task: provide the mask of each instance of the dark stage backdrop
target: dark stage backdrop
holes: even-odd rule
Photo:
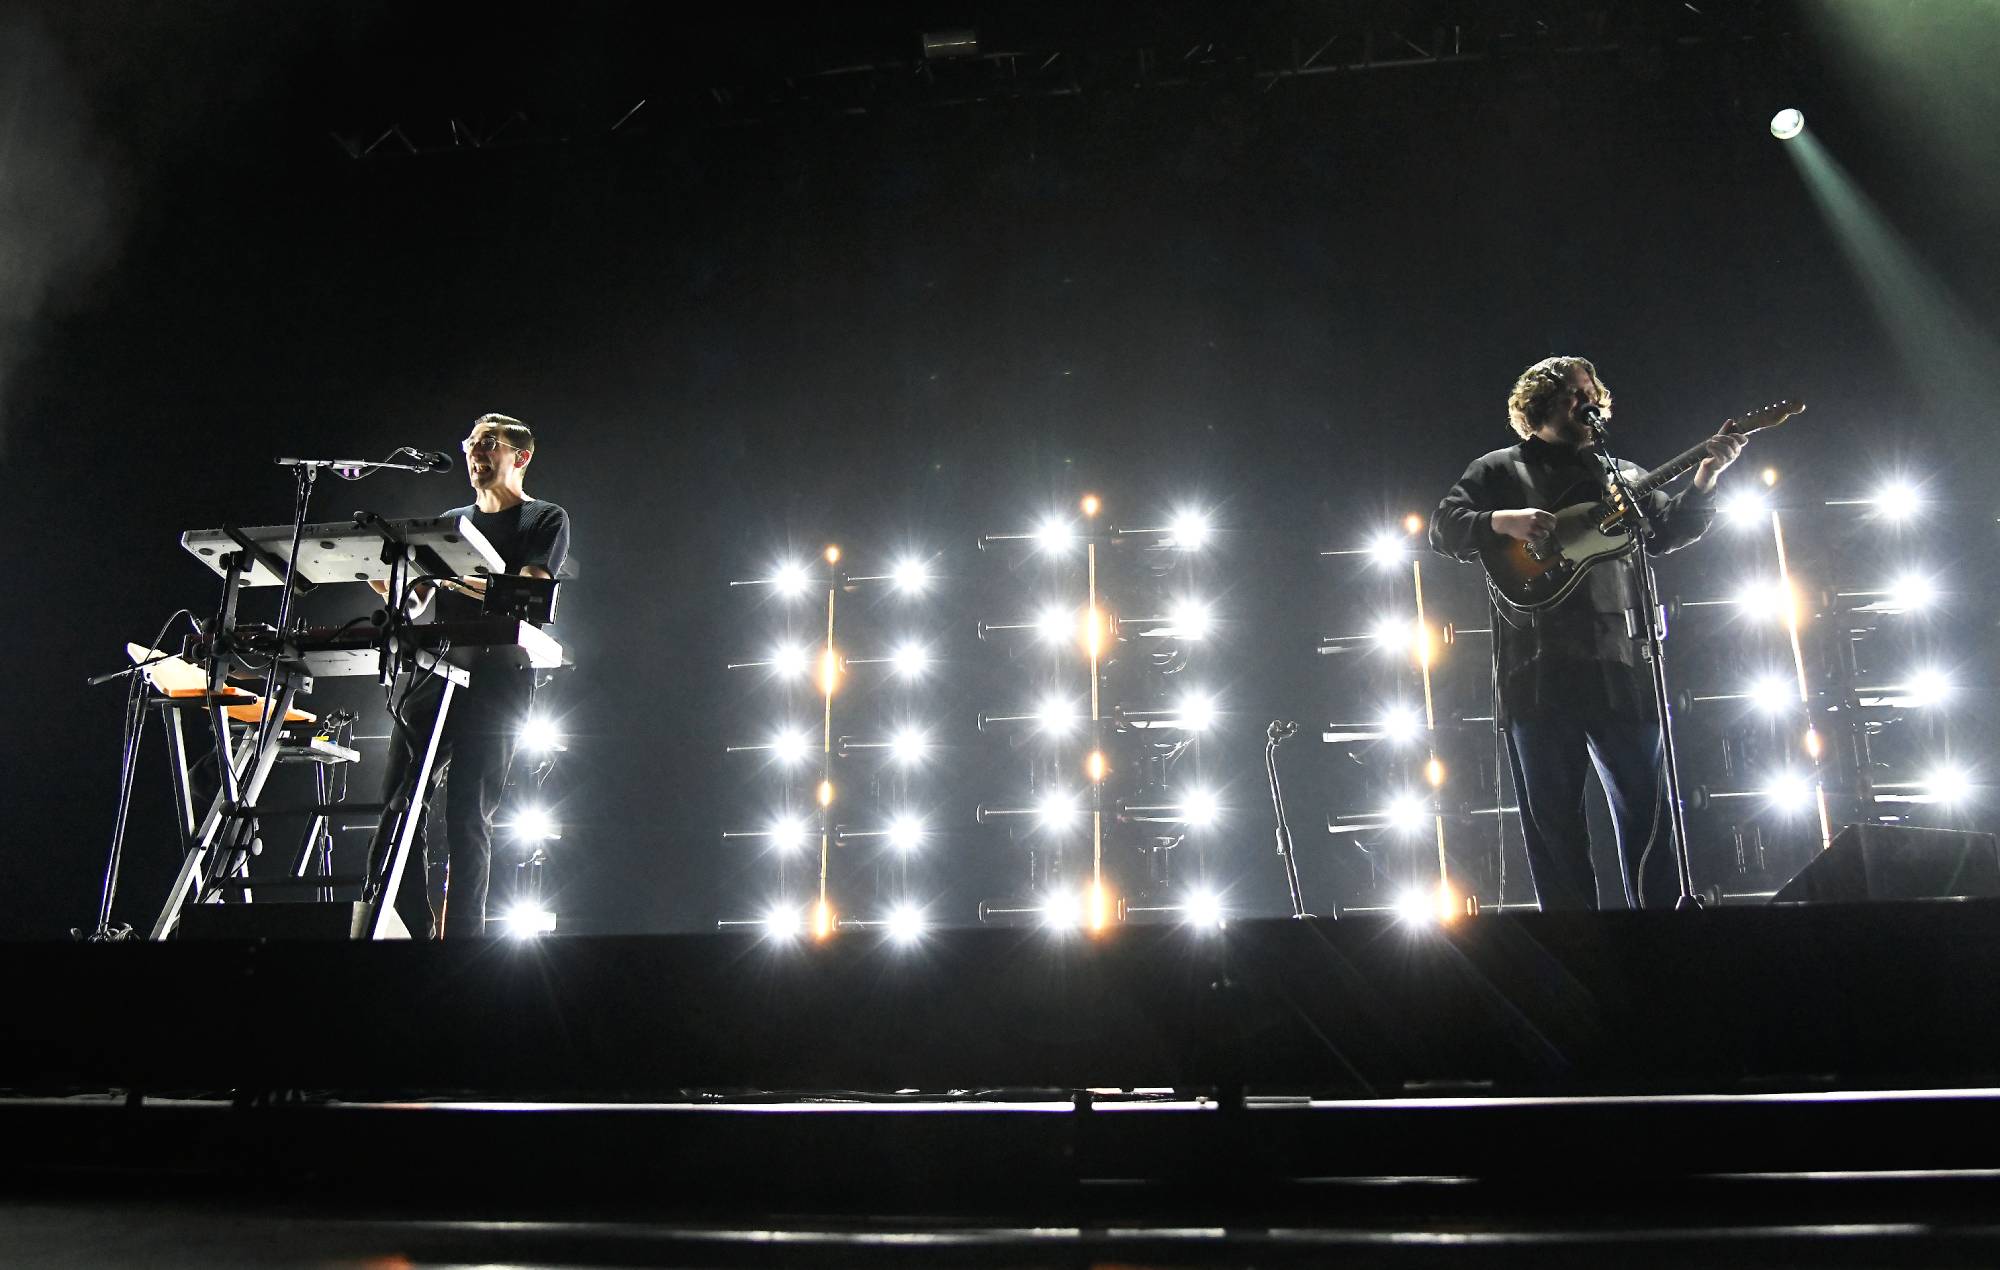
[[[869,553],[914,540],[951,553],[1091,487],[1129,518],[1189,497],[1213,506],[1234,559],[1221,760],[1232,774],[1246,906],[1278,912],[1284,896],[1258,804],[1257,750],[1267,718],[1324,719],[1332,706],[1313,640],[1335,624],[1317,551],[1438,496],[1470,456],[1506,441],[1503,395],[1522,366],[1554,351],[1591,355],[1615,389],[1629,451],[1658,461],[1742,408],[1798,394],[1813,410],[1759,450],[1816,489],[1844,493],[1892,466],[1931,476],[1981,509],[1963,528],[1992,542],[1992,402],[1953,397],[1911,370],[1765,121],[1779,105],[1803,104],[1814,128],[1979,325],[1995,329],[1994,154],[1911,145],[1908,118],[1876,112],[1868,57],[1837,59],[1809,20],[1789,38],[1671,48],[1655,59],[1565,57],[1424,67],[1292,82],[1119,89],[1020,101],[653,121],[647,134],[397,160],[350,161],[328,132],[355,120],[606,91],[612,80],[700,82],[703,58],[634,15],[604,15],[591,35],[526,10],[418,19],[368,7],[169,6],[161,12],[91,4],[12,20],[13,50],[51,96],[14,106],[7,194],[35,213],[33,305],[17,296],[6,338],[3,478],[13,535],[0,934],[52,938],[90,920],[111,823],[121,691],[82,686],[180,606],[210,606],[213,580],[176,547],[184,528],[286,519],[291,488],[271,457],[449,446],[487,409],[525,417],[545,439],[529,487],[574,513],[578,572],[562,625],[580,666],[559,697],[575,737],[560,877],[565,926],[604,931],[704,930],[726,911],[742,866],[719,841],[744,787],[721,753],[743,695],[719,668],[758,649],[724,583],[830,539]],[[157,735],[143,765],[119,917],[148,921],[173,864]],[[458,475],[323,486],[316,513],[431,514],[464,498]],[[1308,853],[1323,852],[1323,755],[1301,740],[1294,811]],[[1045,36],[1135,46],[1179,37],[1135,17]],[[755,62],[759,14],[746,14],[702,55]],[[855,44],[937,21],[900,10],[852,21]],[[998,841],[967,837],[967,859],[999,876]],[[839,44],[826,17],[782,54]],[[364,607],[359,588],[313,602],[341,618]],[[372,699],[350,682],[323,701]]]

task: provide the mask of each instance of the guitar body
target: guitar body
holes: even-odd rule
[[[1533,610],[1551,606],[1570,596],[1593,566],[1626,555],[1636,547],[1636,540],[1618,516],[1599,496],[1595,487],[1583,482],[1565,493],[1555,514],[1556,525],[1551,534],[1533,546],[1512,538],[1502,538],[1497,545],[1482,548],[1481,556],[1492,591],[1504,603],[1517,610]]]
[[[1480,553],[1495,600],[1517,610],[1533,610],[1555,605],[1573,593],[1591,568],[1604,561],[1624,556],[1636,548],[1636,539],[1621,515],[1606,503],[1606,490],[1592,482],[1580,482],[1556,500],[1555,530],[1535,546],[1503,536],[1496,545],[1482,546]],[[1805,409],[1804,403],[1785,399],[1725,422],[1719,431],[1744,436],[1776,426]],[[1695,466],[1706,455],[1706,443],[1690,448],[1666,464],[1627,482],[1634,497],[1642,499],[1652,490]]]

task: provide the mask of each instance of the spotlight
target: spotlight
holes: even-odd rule
[[[1056,792],[1045,795],[1037,805],[1037,814],[1044,828],[1057,829],[1067,827],[1076,816],[1076,806],[1068,793]]]
[[[1034,713],[1038,729],[1045,734],[1060,734],[1069,731],[1076,720],[1076,714],[1070,703],[1058,696],[1052,696],[1045,699]]]
[[[1207,730],[1213,723],[1217,712],[1212,697],[1203,693],[1192,693],[1182,698],[1180,705],[1180,725],[1185,730],[1197,732]]]
[[[924,758],[928,751],[929,743],[925,733],[915,728],[904,728],[893,734],[890,743],[890,754],[893,761],[905,765],[912,764]]]
[[[1798,814],[1811,807],[1814,800],[1814,786],[1811,778],[1799,772],[1786,772],[1774,779],[1763,791],[1772,808],[1786,814]]]
[[[928,587],[930,578],[924,561],[912,557],[903,560],[894,565],[891,571],[892,584],[900,592],[907,595],[919,594]]]
[[[1398,919],[1410,925],[1425,926],[1433,924],[1439,915],[1432,890],[1421,886],[1412,886],[1404,889],[1397,894],[1392,906]]]
[[[1405,704],[1390,706],[1383,715],[1380,725],[1383,738],[1394,744],[1406,744],[1416,739],[1423,727],[1423,715],[1416,707]]]
[[[773,822],[768,832],[769,837],[773,847],[782,851],[794,851],[804,846],[807,833],[807,827],[804,821],[796,818],[785,818]]]
[[[521,747],[532,753],[544,754],[564,750],[562,735],[552,720],[542,716],[530,716],[523,724],[519,737]]]
[[[1926,707],[1941,704],[1952,696],[1955,687],[1943,673],[1934,669],[1923,669],[1911,675],[1903,695],[1911,706]]]
[[[767,937],[777,940],[790,940],[800,934],[802,923],[798,908],[779,905],[769,909],[763,919],[763,926]]]
[[[1719,509],[1725,520],[1733,526],[1747,527],[1759,524],[1770,509],[1763,495],[1754,490],[1740,489],[1721,501]]]
[[[1775,113],[1768,126],[1773,137],[1782,141],[1794,139],[1804,131],[1805,121],[1802,112],[1795,108],[1785,108]]]
[[[1944,766],[1932,771],[1925,779],[1926,792],[1930,800],[1944,806],[1954,806],[1967,801],[1972,794],[1973,786],[1970,776],[1961,768],[1954,766]]]
[[[1083,917],[1083,905],[1081,897],[1077,893],[1057,891],[1050,894],[1041,908],[1045,925],[1058,930],[1072,930],[1081,925]]]
[[[1767,580],[1747,584],[1739,590],[1734,601],[1743,615],[1753,621],[1783,620],[1794,605],[1794,600],[1787,586],[1779,580]]]
[[[921,843],[925,833],[925,827],[922,821],[914,816],[904,815],[892,820],[886,834],[886,840],[893,849],[906,853],[915,850]]]
[[[1412,834],[1420,831],[1431,821],[1431,811],[1427,800],[1415,794],[1405,794],[1392,799],[1383,814],[1387,825],[1401,833]]]
[[[525,807],[516,812],[512,825],[515,837],[524,841],[540,841],[560,838],[560,831],[550,814],[544,809],[537,807]]]
[[[789,766],[804,760],[809,751],[810,742],[804,730],[788,730],[777,734],[769,743],[774,759],[784,765]]]
[[[1034,626],[1037,637],[1047,643],[1059,644],[1067,640],[1070,631],[1071,617],[1069,611],[1058,605],[1051,605],[1044,608],[1035,619]]]
[[[803,593],[809,584],[810,578],[809,571],[804,565],[794,562],[788,562],[777,567],[771,580],[773,587],[780,596],[788,598],[795,597]]]
[[[1757,710],[1764,713],[1777,713],[1796,703],[1798,699],[1795,684],[1782,676],[1772,675],[1757,680],[1747,689],[1744,695]]]
[[[1079,509],[1086,518],[1095,518],[1102,509],[1102,500],[1096,495],[1087,493],[1079,500]]]
[[[913,641],[901,645],[892,655],[890,660],[893,670],[900,676],[906,679],[914,679],[922,675],[929,665],[929,658],[927,648]]]
[[[1398,616],[1385,616],[1376,622],[1371,632],[1379,647],[1392,651],[1408,650],[1413,646],[1414,624],[1410,618]]]
[[[1182,549],[1193,550],[1201,548],[1206,542],[1211,531],[1210,523],[1200,512],[1185,511],[1176,515],[1170,524],[1173,545]]]
[[[1885,484],[1868,500],[1879,516],[1892,521],[1901,521],[1909,519],[1921,509],[1923,501],[1918,490],[1907,481],[1895,480]]]
[[[1087,755],[1085,763],[1085,771],[1088,779],[1093,783],[1100,783],[1109,771],[1107,759],[1101,750],[1093,750]]]
[[[1075,535],[1071,523],[1052,516],[1043,522],[1034,535],[1039,548],[1046,553],[1058,554],[1068,550],[1074,543]]]
[[[1903,574],[1895,580],[1890,589],[1891,604],[1895,609],[1912,612],[1919,612],[1931,606],[1936,599],[1937,593],[1934,583],[1928,576],[1912,572]]]
[[[507,934],[516,938],[531,938],[542,934],[551,933],[556,929],[557,915],[535,903],[526,902],[515,905],[504,914],[503,920]]]
[[[1205,827],[1214,823],[1219,810],[1216,796],[1208,790],[1193,790],[1184,795],[1182,803],[1182,818],[1189,827]]]
[[[796,678],[806,673],[810,663],[810,655],[802,645],[782,645],[772,652],[770,659],[774,673],[783,678]]]
[[[911,944],[920,939],[927,925],[921,910],[910,904],[901,904],[892,909],[885,923],[889,935],[898,944]]]
[[[1385,569],[1398,565],[1408,558],[1408,543],[1406,538],[1385,531],[1372,538],[1365,550],[1371,561],[1377,566]]]
[[[1192,640],[1206,638],[1212,624],[1212,617],[1208,606],[1200,601],[1190,599],[1178,603],[1169,615],[1169,622],[1172,634],[1177,637]]]
[[[1204,929],[1218,929],[1223,925],[1224,912],[1220,896],[1213,891],[1203,890],[1190,894],[1183,906],[1183,914],[1188,924]]]

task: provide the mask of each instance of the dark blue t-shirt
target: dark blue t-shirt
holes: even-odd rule
[[[560,505],[544,500],[530,499],[510,508],[488,514],[473,505],[452,508],[441,515],[467,518],[501,557],[507,573],[518,573],[524,566],[535,565],[547,570],[553,576],[559,576],[569,550],[570,532],[568,513]],[[439,589],[437,620],[459,620],[479,616],[481,603],[451,591]]]

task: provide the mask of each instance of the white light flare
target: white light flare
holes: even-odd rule
[[[1053,792],[1044,796],[1036,805],[1036,813],[1043,827],[1052,830],[1067,828],[1077,816],[1077,810],[1074,799],[1069,793]]]
[[[776,593],[783,598],[794,598],[804,593],[810,583],[810,572],[805,565],[795,562],[787,562],[777,566],[770,581]]]
[[[1945,765],[1932,770],[1926,777],[1924,783],[1926,795],[1929,801],[1948,807],[1954,807],[1965,803],[1971,799],[1975,785],[1966,769],[1953,765]]]
[[[1185,510],[1176,514],[1170,523],[1171,542],[1173,546],[1185,550],[1197,550],[1205,545],[1211,533],[1211,526],[1206,516],[1198,511]]]
[[[884,925],[890,937],[897,944],[908,945],[915,943],[923,936],[927,925],[923,912],[913,904],[899,904],[891,910]]]
[[[798,908],[778,904],[767,910],[762,922],[766,936],[774,940],[788,941],[797,937],[802,931],[802,916]]]
[[[1767,800],[1774,809],[1786,815],[1801,814],[1813,806],[1815,795],[1815,785],[1807,774],[1793,771],[1780,774],[1767,785],[1763,792]]]
[[[1191,790],[1182,799],[1182,819],[1186,825],[1197,828],[1210,826],[1215,822],[1219,813],[1218,799],[1211,790]]]
[[[892,653],[890,661],[893,671],[904,680],[914,680],[921,677],[930,667],[930,656],[927,648],[919,642],[911,641],[902,644]]]
[[[803,676],[809,668],[811,659],[810,654],[804,646],[796,644],[787,644],[774,649],[770,657],[773,673],[782,678],[793,679]]]
[[[1037,730],[1044,734],[1059,735],[1069,732],[1078,720],[1078,712],[1072,703],[1060,697],[1053,695],[1044,699],[1036,709],[1034,714]]]
[[[1901,480],[1892,480],[1880,487],[1868,500],[1878,516],[1893,522],[1901,522],[1911,519],[1921,511],[1924,501],[1919,490],[1909,482]]]
[[[1062,554],[1074,545],[1076,535],[1072,523],[1052,516],[1038,527],[1033,536],[1040,550],[1049,554]]]
[[[905,814],[894,819],[886,832],[886,840],[891,847],[900,853],[911,853],[921,846],[927,829],[921,819]]]
[[[918,763],[928,755],[930,747],[928,736],[924,731],[914,727],[906,727],[896,732],[890,740],[889,751],[893,761],[903,766]]]
[[[1225,913],[1220,895],[1210,890],[1199,890],[1190,894],[1183,906],[1182,912],[1187,923],[1201,930],[1218,930],[1224,925]]]
[[[1196,692],[1183,696],[1180,705],[1180,726],[1187,731],[1199,732],[1207,730],[1215,721],[1217,710],[1214,700],[1209,694]]]
[[[1395,745],[1407,744],[1417,739],[1424,727],[1424,717],[1422,711],[1413,705],[1399,704],[1387,707],[1379,723],[1383,739]]]
[[[1199,600],[1189,599],[1176,604],[1169,614],[1170,633],[1175,637],[1192,640],[1205,639],[1210,632],[1213,622],[1211,610],[1207,604]]]
[[[515,837],[523,841],[534,842],[561,838],[560,831],[553,818],[547,810],[539,807],[525,807],[517,811],[511,826]]]
[[[793,729],[778,733],[770,740],[769,747],[774,759],[782,765],[791,766],[803,761],[809,752],[811,743],[807,732],[802,729]]]
[[[557,924],[557,915],[536,903],[522,903],[512,906],[504,915],[503,920],[507,934],[515,938],[530,938],[554,932]]]
[[[1719,511],[1726,523],[1737,528],[1754,527],[1764,522],[1770,510],[1770,505],[1762,493],[1753,489],[1740,489],[1733,492],[1719,503]]]
[[[897,562],[891,569],[891,581],[896,590],[905,595],[917,595],[927,589],[931,580],[927,565],[920,559],[912,557]]]
[[[1406,793],[1391,800],[1382,813],[1387,826],[1403,834],[1416,834],[1429,825],[1432,818],[1428,800],[1417,794]]]
[[[1388,569],[1403,563],[1409,556],[1409,543],[1406,537],[1384,530],[1371,539],[1365,550],[1371,562],[1379,568]]]

